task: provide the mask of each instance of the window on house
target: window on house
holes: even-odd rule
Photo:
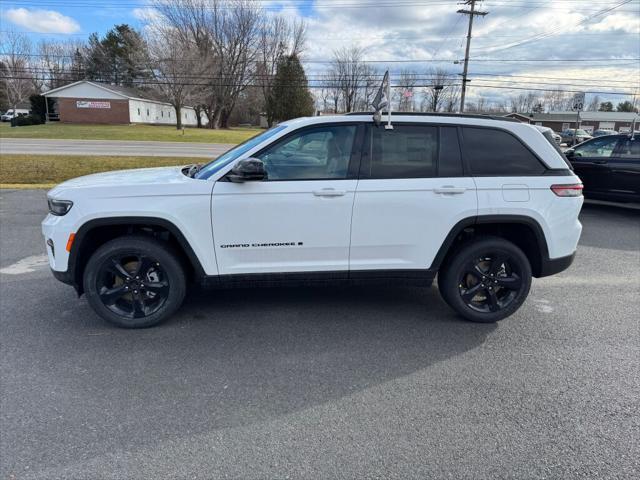
[[[146,115],[149,116],[150,114],[148,107],[146,110]]]
[[[566,122],[565,122],[563,123],[562,124],[562,131],[564,131],[570,128],[570,123]]]
[[[164,111],[161,111],[161,117],[164,117]]]
[[[141,114],[141,109],[139,108],[138,107],[137,112],[138,116],[142,115]]]

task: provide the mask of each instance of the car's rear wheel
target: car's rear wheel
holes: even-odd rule
[[[497,237],[484,237],[466,244],[451,256],[439,274],[438,283],[443,299],[459,314],[470,321],[488,323],[496,322],[511,315],[518,310],[528,295],[532,277],[530,264],[525,254],[513,243]]]
[[[185,295],[186,283],[184,271],[177,256],[168,246],[154,239],[141,236],[131,236],[114,239],[101,246],[88,261],[84,276],[84,289],[89,303],[96,313],[109,322],[123,328],[141,328],[156,325],[172,315],[181,305]]]

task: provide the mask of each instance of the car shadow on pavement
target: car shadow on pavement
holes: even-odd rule
[[[262,422],[340,399],[426,369],[442,361],[479,347],[497,326],[463,322],[441,301],[436,288],[308,288],[267,288],[197,291],[190,295],[179,314],[159,327],[141,330],[123,330],[105,324],[91,312],[85,301],[67,298],[37,306],[50,311],[31,318],[25,332],[41,331],[28,347],[30,352],[26,373],[33,383],[27,410],[21,414],[30,419],[29,434],[37,436],[48,451],[22,452],[35,458],[45,454],[49,458],[80,447],[74,439],[83,438],[82,456],[104,455],[105,451],[132,448],[226,428]],[[436,389],[450,380],[438,369],[421,381],[425,389]],[[8,408],[21,410],[27,406],[18,404]],[[46,439],[56,431],[65,434]],[[15,447],[30,449],[20,441]]]

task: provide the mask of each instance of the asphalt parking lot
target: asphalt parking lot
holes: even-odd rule
[[[638,478],[640,471],[640,218],[639,210],[589,205],[582,211],[583,235],[575,264],[557,277],[535,280],[528,301],[516,315],[494,326],[461,322],[440,299],[436,289],[384,288],[334,288],[228,290],[192,293],[176,318],[157,328],[134,331],[121,330],[105,325],[71,289],[53,279],[43,259],[44,247],[38,226],[46,211],[45,192],[1,190],[0,197],[0,313],[1,370],[0,479],[297,478]]]

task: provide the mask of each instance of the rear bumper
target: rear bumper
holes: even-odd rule
[[[575,252],[572,254],[567,256],[551,259],[548,258],[543,260],[541,266],[539,274],[537,276],[538,278],[553,275],[568,269],[573,262],[575,257]]]

